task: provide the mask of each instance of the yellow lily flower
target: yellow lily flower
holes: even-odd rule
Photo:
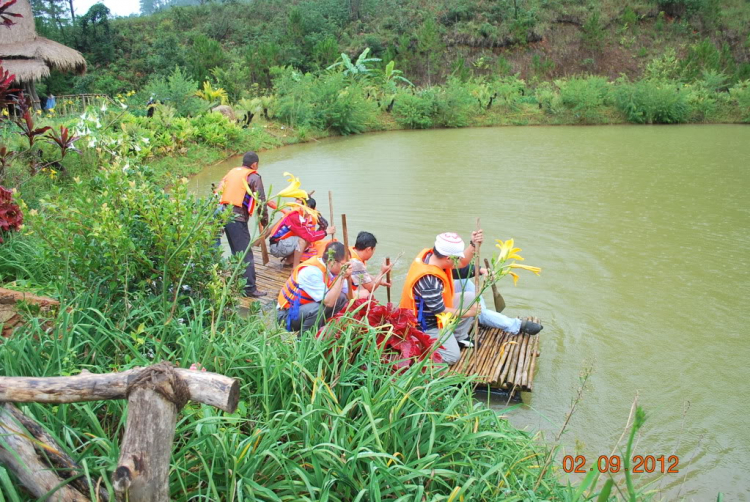
[[[513,279],[514,286],[516,286],[519,278],[518,274],[517,274],[514,272],[509,272],[509,274]]]
[[[290,184],[288,187],[282,190],[277,194],[273,197],[285,197],[307,199],[308,195],[306,191],[300,188],[301,184],[300,180],[292,174],[288,172],[284,172],[284,176],[288,176],[287,180]]]
[[[438,324],[438,328],[442,329],[449,325],[454,317],[454,315],[450,312],[446,311],[436,315],[437,320]]]
[[[504,261],[512,259],[520,261],[524,261],[524,258],[517,254],[522,249],[514,247],[514,240],[511,238],[504,242],[498,239],[496,246],[500,250],[499,261]]]
[[[509,265],[510,268],[514,268],[527,270],[539,275],[541,271],[541,268],[539,267],[532,266],[513,263]]]

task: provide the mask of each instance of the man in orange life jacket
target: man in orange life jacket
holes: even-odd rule
[[[269,251],[273,256],[285,259],[284,264],[296,266],[300,264],[300,257],[309,244],[321,240],[327,236],[335,233],[335,226],[329,226],[327,221],[315,211],[317,201],[310,197],[305,200],[296,199],[294,208],[286,211],[285,216],[274,226],[269,239]],[[317,224],[318,230],[314,229]]]
[[[482,230],[472,232],[472,239],[469,246],[465,247],[463,240],[456,233],[445,233],[438,235],[433,248],[422,250],[411,264],[402,292],[400,307],[413,310],[420,324],[422,331],[434,338],[440,338],[437,315],[446,312],[462,316],[452,334],[444,335],[439,341],[442,346],[438,351],[447,364],[452,365],[459,361],[460,355],[460,343],[468,343],[468,332],[478,311],[474,294],[467,291],[460,295],[455,295],[452,270],[456,261],[459,268],[468,265],[473,259],[475,246],[483,241]]]
[[[311,329],[319,327],[320,323],[330,318],[347,304],[347,279],[351,274],[348,262],[346,262],[344,245],[339,242],[331,242],[326,247],[322,257],[313,257],[303,262],[296,268],[279,293],[277,309],[277,321],[289,331],[297,331],[301,334]]]
[[[358,297],[362,298],[366,298],[375,287],[377,285],[390,286],[385,277],[381,278],[380,283],[376,284],[373,278],[367,270],[367,261],[371,259],[374,254],[377,243],[376,237],[371,232],[361,231],[357,236],[355,246],[350,248],[351,258],[352,282]],[[386,264],[381,265],[381,272],[386,271]]]
[[[244,258],[246,268],[244,276],[246,280],[244,295],[256,298],[266,296],[267,292],[258,290],[256,286],[256,276],[250,235],[248,225],[248,221],[255,212],[256,202],[253,193],[261,203],[258,212],[261,225],[265,226],[268,222],[268,215],[266,205],[266,197],[262,180],[260,175],[257,171],[259,160],[258,156],[253,150],[244,154],[242,166],[229,171],[221,181],[217,189],[221,204],[225,207],[232,207],[233,217],[224,228],[231,251],[233,255],[247,251]],[[276,204],[267,203],[274,209]]]

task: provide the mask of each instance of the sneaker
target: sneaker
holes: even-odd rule
[[[247,293],[245,293],[245,296],[251,298],[259,298],[264,297],[268,295],[269,294],[265,291],[258,290],[256,289],[257,290]]]
[[[474,347],[474,343],[470,340],[469,339],[465,339],[465,340],[458,341],[460,348],[464,349],[468,348],[472,348]]]
[[[532,335],[536,335],[543,329],[543,325],[527,320],[523,320],[520,329],[520,333]]]

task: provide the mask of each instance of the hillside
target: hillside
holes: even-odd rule
[[[144,87],[150,79],[167,76],[179,65],[198,83],[209,79],[226,89],[235,87],[237,96],[250,90],[250,84],[271,87],[271,67],[291,65],[305,72],[324,68],[337,60],[341,51],[355,57],[368,47],[384,64],[392,60],[415,85],[440,83],[452,74],[464,80],[472,76],[498,76],[518,74],[528,81],[540,81],[581,74],[597,74],[613,79],[623,74],[637,80],[653,60],[673,77],[688,83],[710,72],[721,76],[726,84],[750,78],[750,4],[743,0],[572,1],[558,0],[444,0],[432,2],[421,0],[318,0],[300,1],[262,0],[164,8],[150,16],[110,19],[105,6],[98,4],[73,24],[46,16],[37,20],[41,32],[82,50],[90,64],[90,72],[82,78],[53,76],[46,91],[61,94],[73,92],[102,92],[111,94]]]

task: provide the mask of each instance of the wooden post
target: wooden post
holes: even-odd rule
[[[333,225],[334,223],[334,215],[332,199],[332,193],[330,190],[328,193],[329,199],[330,219],[330,224]],[[335,242],[335,235],[331,233],[331,240]]]
[[[500,293],[497,287],[496,283],[493,282],[491,286],[495,308],[497,312],[502,312],[506,306],[503,296]],[[484,262],[487,269],[490,270],[490,264],[487,258],[485,258]]]
[[[51,459],[58,458],[64,458],[73,464],[68,467],[77,466],[62,450],[53,439],[52,444],[39,438],[26,424],[34,423],[40,431],[40,426],[24,415],[12,404],[6,403],[0,407],[0,463],[6,466],[17,477],[19,481],[31,494],[35,498],[42,498],[65,481],[48,465],[42,460],[46,457]],[[89,500],[73,482],[68,485],[62,486],[50,497],[46,499],[56,502],[88,502]],[[69,477],[78,474],[73,470],[65,471],[63,466],[59,466]],[[106,490],[98,492],[104,496],[103,500],[107,500]],[[39,452],[40,446],[44,447],[43,452]]]
[[[477,303],[477,314],[474,319],[474,324],[473,329],[474,337],[478,337],[479,309],[480,307],[479,302],[480,288],[479,290],[480,262],[480,251],[481,243],[476,243],[476,248],[474,254],[474,259],[475,279],[474,277],[475,295],[476,295],[475,300]],[[476,218],[476,223],[477,231],[481,230],[480,229],[480,218]]]
[[[169,470],[172,447],[176,425],[177,415],[189,398],[189,391],[186,383],[180,379],[169,363],[160,363],[143,370],[128,386],[128,415],[117,467],[112,478],[113,487],[118,496],[130,501],[169,502]]]
[[[345,249],[345,255],[347,262],[351,259],[351,254],[348,241],[348,235],[346,215],[342,213],[342,223],[343,241]],[[347,279],[348,283],[348,287],[347,298],[350,300],[354,298],[354,292],[353,283],[351,276]]]
[[[390,285],[386,288],[387,294],[387,302],[391,304],[391,287]],[[389,269],[386,274],[386,281],[390,284],[391,282],[391,274],[390,269]],[[387,267],[390,266],[390,258],[386,256],[385,261]]]

